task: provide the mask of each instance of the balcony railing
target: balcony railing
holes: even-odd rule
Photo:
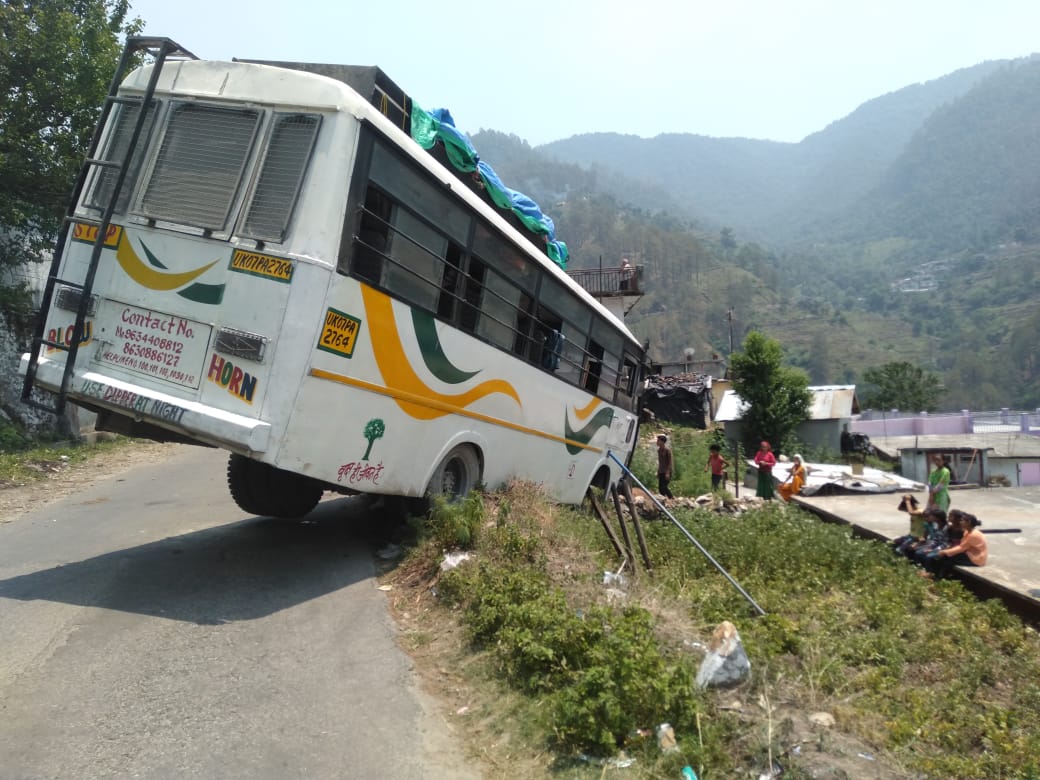
[[[638,266],[575,270],[568,272],[570,276],[588,292],[593,296],[600,297],[641,296],[643,293],[642,288],[643,266]]]

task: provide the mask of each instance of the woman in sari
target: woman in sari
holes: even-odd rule
[[[778,491],[781,497],[784,502],[789,502],[791,497],[800,493],[806,479],[806,469],[800,454],[794,454],[792,460],[792,465],[790,471],[786,480],[778,486]]]

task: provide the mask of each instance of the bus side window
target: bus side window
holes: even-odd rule
[[[582,379],[582,384],[583,388],[595,394],[598,390],[603,364],[604,348],[594,341],[590,340],[588,353],[585,366],[585,370]]]
[[[460,319],[460,328],[469,333],[475,333],[478,321],[485,273],[485,264],[471,255],[468,269],[468,273],[465,277],[462,308]]]
[[[459,296],[458,291],[459,281],[461,277],[460,269],[462,254],[461,248],[453,242],[449,242],[446,255],[437,309],[438,316],[450,322],[454,323],[457,300]]]
[[[391,294],[433,313],[437,308],[443,274],[444,259],[448,246],[448,239],[440,232],[410,210],[395,203],[391,228],[390,246],[383,275],[383,285]]]
[[[533,321],[532,313],[533,309],[533,299],[528,295],[522,293],[517,313],[516,332],[513,347],[513,353],[523,358],[529,353],[530,333]]]
[[[580,380],[583,367],[584,352],[583,345],[587,339],[587,335],[571,323],[564,321],[562,330],[564,338],[558,367],[555,374],[563,380],[574,386],[580,386]]]
[[[365,204],[361,211],[359,230],[355,240],[355,247],[352,268],[354,275],[378,285],[380,283],[385,254],[389,241],[389,225],[392,209],[392,203],[382,192],[369,186],[366,196]]]
[[[626,356],[623,361],[622,374],[619,383],[617,398],[618,405],[628,409],[632,409],[633,400],[636,393],[636,388],[638,376],[638,368],[636,363],[630,358]]]
[[[565,338],[562,332],[562,322],[561,318],[539,305],[535,329],[536,335],[531,344],[530,360],[546,369],[554,371],[558,368]]]

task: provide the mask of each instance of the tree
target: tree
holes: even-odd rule
[[[43,258],[51,248],[121,52],[121,36],[135,33],[140,27],[140,20],[127,21],[130,0],[0,0],[0,271]]]
[[[363,433],[364,437],[368,440],[368,446],[361,460],[368,460],[375,440],[382,437],[385,433],[385,425],[383,420],[378,418],[374,418],[366,424]]]
[[[798,426],[807,419],[811,401],[806,374],[800,370],[782,365],[782,349],[779,343],[753,330],[745,339],[742,351],[731,355],[730,371],[734,389],[747,406],[742,418],[745,444],[749,452],[757,449],[756,441],[762,439],[770,440],[778,450],[782,450]]]
[[[946,391],[938,377],[906,361],[887,363],[881,366],[868,368],[863,374],[864,381],[873,386],[863,395],[864,407],[878,409],[897,409],[916,412],[921,411],[934,411]]]

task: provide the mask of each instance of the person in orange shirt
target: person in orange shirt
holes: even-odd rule
[[[959,525],[962,535],[959,541],[952,546],[938,552],[931,567],[932,573],[939,579],[949,576],[954,566],[985,566],[988,559],[988,550],[986,538],[979,528],[981,522],[973,515],[961,512],[955,515],[955,520]]]
[[[715,442],[709,446],[709,458],[704,470],[708,471],[710,468],[711,474],[712,491],[714,492],[724,487],[725,468],[729,462],[721,455],[721,446]]]

